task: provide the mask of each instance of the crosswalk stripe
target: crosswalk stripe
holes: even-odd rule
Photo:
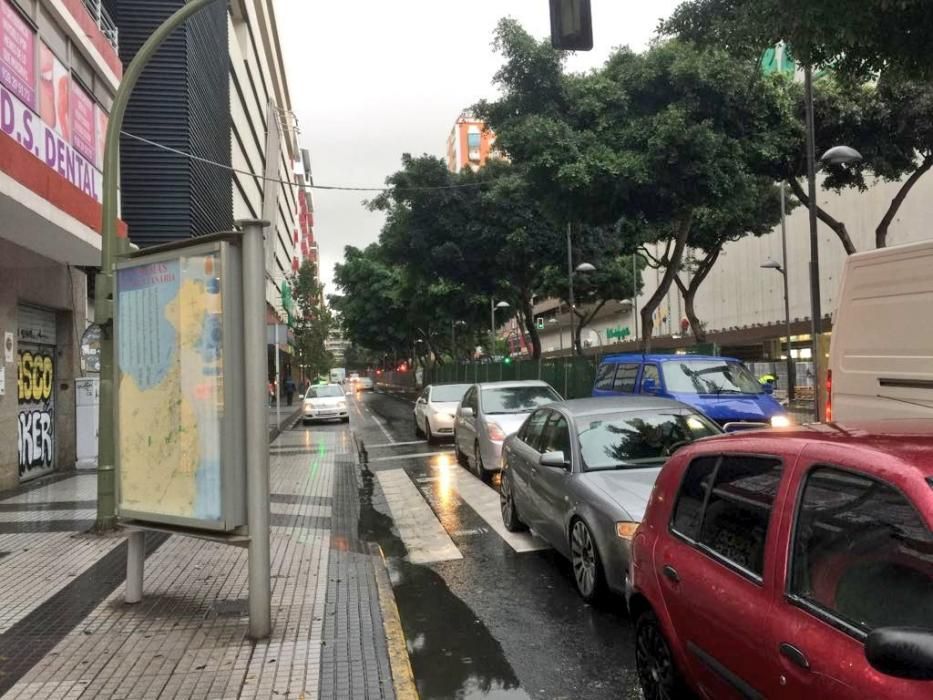
[[[387,502],[393,521],[408,552],[408,558],[412,563],[421,564],[462,559],[462,555],[420,492],[403,468],[379,471],[375,473]]]
[[[513,533],[508,531],[502,522],[499,497],[498,492],[469,472],[455,465],[446,466],[442,465],[437,468],[448,471],[442,480],[449,479],[450,487],[517,553],[551,549],[545,541],[530,533]]]

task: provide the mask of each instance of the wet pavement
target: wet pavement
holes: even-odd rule
[[[486,486],[456,464],[451,444],[429,445],[414,436],[411,403],[386,394],[362,393],[351,404],[351,428],[370,458],[359,479],[359,538],[378,543],[385,553],[418,690],[424,700],[439,698],[542,698],[555,699],[641,698],[634,667],[633,630],[622,599],[613,596],[597,605],[584,604],[576,592],[569,563],[537,538],[518,539],[502,531],[498,518],[496,485]],[[410,508],[409,480],[431,509]],[[450,556],[451,548],[432,533],[441,529],[461,557]],[[395,487],[401,476],[406,480],[402,490]],[[405,520],[394,522],[392,513]]]

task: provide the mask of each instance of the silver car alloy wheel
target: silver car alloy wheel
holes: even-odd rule
[[[595,546],[588,528],[582,520],[577,520],[574,524],[572,529],[571,544],[572,562],[574,574],[578,589],[584,598],[591,598],[596,590],[597,580],[597,566]]]
[[[502,478],[499,491],[500,497],[500,506],[503,523],[508,526],[512,520],[514,509],[513,497],[511,491],[511,487],[508,478]]]

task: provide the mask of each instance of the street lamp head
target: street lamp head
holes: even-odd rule
[[[548,320],[548,324],[551,325],[557,324],[558,322],[557,318],[552,318]]]
[[[503,301],[499,301],[495,306],[496,309],[508,308],[510,307],[510,303]]]
[[[768,261],[760,266],[763,269],[772,269],[777,271],[783,273],[783,268],[780,263],[769,259]]]
[[[585,273],[590,273],[596,271],[596,267],[589,263],[585,262],[580,264],[575,268],[576,272]]]
[[[863,161],[863,157],[856,149],[842,145],[831,148],[821,156],[820,161],[825,164],[832,165],[843,165]]]

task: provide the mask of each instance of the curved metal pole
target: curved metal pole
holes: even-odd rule
[[[103,177],[101,270],[96,279],[95,321],[102,327],[99,413],[97,530],[113,529],[116,519],[115,468],[116,461],[114,395],[113,298],[114,265],[118,247],[125,247],[117,239],[118,201],[118,184],[120,157],[120,135],[129,100],[141,74],[158,49],[171,33],[193,15],[220,0],[191,0],[160,25],[143,45],[125,71],[114,99],[106,135]]]

